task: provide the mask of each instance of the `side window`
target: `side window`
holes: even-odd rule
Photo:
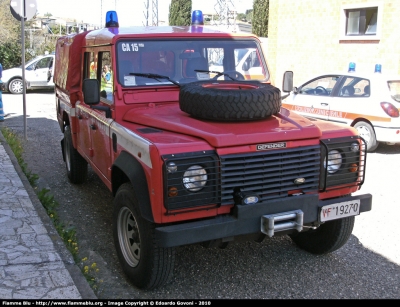
[[[98,57],[98,66],[101,67],[101,72],[100,76],[98,76],[100,84],[100,96],[107,99],[112,101],[113,99],[113,70],[110,52],[99,52]]]
[[[84,79],[88,79],[86,78],[93,79],[97,79],[97,62],[95,58],[95,54],[92,52],[85,52],[84,55]]]
[[[45,57],[47,58],[44,58],[38,61],[36,65],[36,69],[47,68],[49,68],[50,60],[52,59],[49,57]]]
[[[248,51],[246,57],[242,65],[242,69],[243,71],[247,71],[252,68],[255,67],[261,67],[259,57],[256,51],[255,50],[249,53]]]
[[[349,77],[347,77],[344,81],[342,86],[339,91],[338,94],[339,97],[369,97],[370,95],[370,84],[369,80],[365,79]]]
[[[299,94],[307,95],[328,96],[330,95],[339,78],[339,76],[323,76],[325,77],[318,78],[311,81],[301,86]]]

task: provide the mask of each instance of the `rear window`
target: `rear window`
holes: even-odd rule
[[[388,81],[389,90],[392,97],[394,99],[399,102],[400,102],[400,80],[396,81]]]

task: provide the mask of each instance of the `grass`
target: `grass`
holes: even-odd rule
[[[31,172],[28,168],[22,157],[24,150],[21,144],[20,138],[10,129],[2,126],[0,129],[3,135],[14,154],[23,172],[36,193],[39,199],[53,223],[58,233],[64,242],[66,247],[71,253],[76,263],[79,263],[83,274],[93,290],[98,290],[98,283],[103,281],[93,277],[99,272],[96,263],[88,263],[88,258],[79,259],[78,255],[79,249],[76,234],[76,229],[73,227],[68,227],[61,221],[57,212],[58,203],[50,193],[50,190],[44,188],[38,191],[36,183],[40,176]]]

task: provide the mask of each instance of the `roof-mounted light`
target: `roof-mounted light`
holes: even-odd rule
[[[350,62],[349,65],[348,72],[355,72],[355,70],[356,64],[354,62]]]
[[[381,73],[382,72],[382,68],[381,64],[376,64],[375,67],[375,73]]]
[[[116,11],[108,11],[106,14],[106,22],[105,26],[108,27],[119,27],[118,18]]]
[[[191,26],[192,25],[204,25],[204,21],[203,14],[201,10],[194,10],[192,14]]]

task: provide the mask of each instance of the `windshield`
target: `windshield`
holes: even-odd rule
[[[392,96],[392,98],[399,102],[400,102],[400,80],[396,81],[388,81],[388,84],[391,96]]]
[[[120,40],[117,45],[117,69],[119,83],[125,87],[148,85],[171,85],[172,82],[167,79],[157,79],[145,77],[137,74],[156,74],[167,77],[171,80],[181,84],[214,78],[221,80],[226,79],[223,75],[211,72],[224,72],[239,80],[254,80],[265,81],[269,79],[269,74],[260,47],[256,41],[248,40],[196,39],[189,39],[152,41],[148,40]]]

